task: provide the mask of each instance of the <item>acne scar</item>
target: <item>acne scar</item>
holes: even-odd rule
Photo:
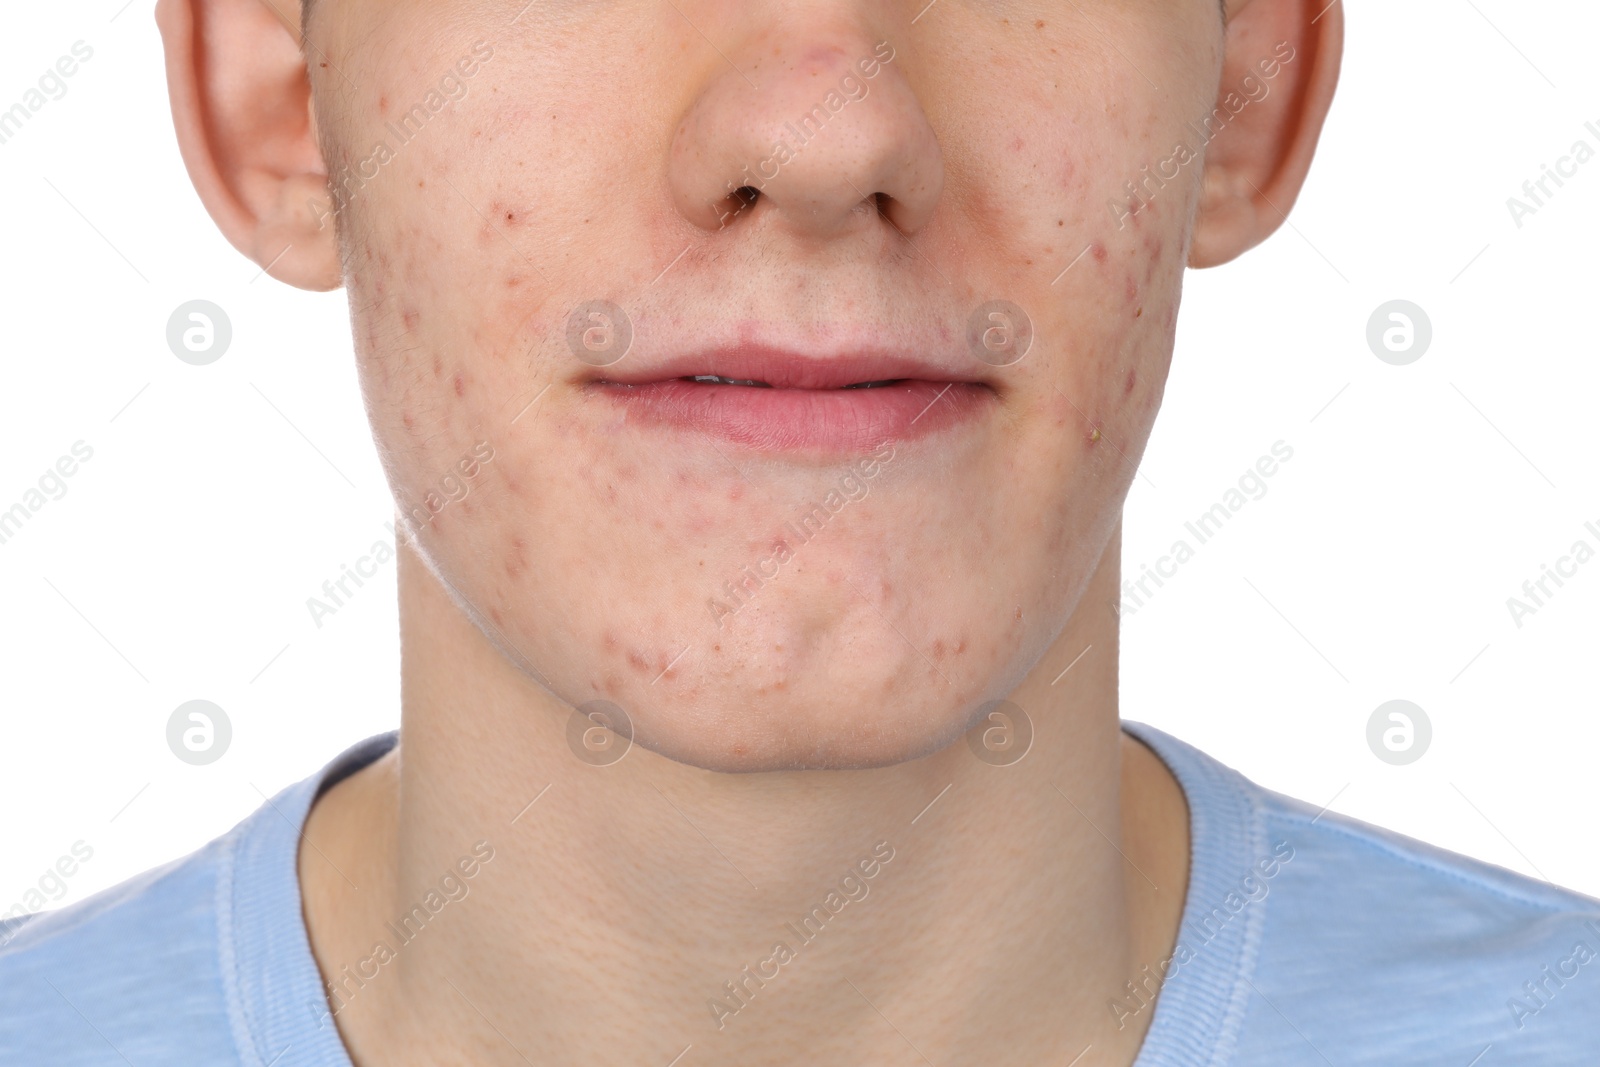
[[[454,391],[458,397],[464,395],[464,385],[463,376],[459,373],[454,376]]]

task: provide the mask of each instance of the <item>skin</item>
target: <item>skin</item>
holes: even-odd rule
[[[319,0],[301,54],[296,10],[255,0],[160,0],[176,129],[194,185],[228,239],[281,280],[310,289],[348,287],[361,381],[375,439],[407,532],[399,548],[403,690],[401,748],[329,792],[313,809],[299,866],[312,949],[331,982],[482,839],[496,850],[459,901],[342,1004],[335,1021],[357,1064],[653,1062],[773,1063],[984,1064],[1132,1063],[1153,1013],[1117,1023],[1106,1005],[1141,968],[1171,955],[1187,876],[1188,810],[1168,770],[1116,725],[1120,511],[1159,405],[1170,362],[1184,268],[1222,264],[1271,234],[1302,186],[1338,74],[1342,8],[1292,0],[1230,3],[1226,28],[1211,0],[1081,0],[1075,3],[617,3]],[[775,452],[639,425],[603,395],[565,340],[572,309],[597,298],[625,308],[638,361],[720,338],[761,337],[808,349],[909,337],[984,376],[992,401],[977,421],[911,441],[745,607],[719,620],[708,606],[742,567],[769,555],[785,520],[838,484],[853,458]],[[859,899],[720,1028],[706,1004],[882,840],[896,851]],[[887,40],[895,58],[748,203],[726,196],[777,135]],[[1294,50],[1256,101],[1133,213],[1124,184],[1198,136],[1189,125],[1254,76],[1282,42]],[[1020,363],[994,368],[965,349],[968,317],[993,298],[1022,307],[1036,339]],[[568,746],[575,707],[600,698],[626,710],[634,743],[621,761],[597,768]],[[1003,768],[978,760],[964,738],[994,698],[1016,704],[1034,736],[1026,757]],[[479,42],[488,47],[456,101],[374,167],[372,147]],[[486,443],[461,495],[428,514],[428,494]]]

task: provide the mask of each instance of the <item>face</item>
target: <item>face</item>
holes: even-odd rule
[[[1224,41],[1216,0],[944,1],[767,4],[738,0],[580,3],[558,0],[323,0],[311,23],[316,119],[332,182],[363,390],[390,481],[419,551],[491,641],[566,704],[606,700],[627,712],[637,742],[674,759],[715,770],[881,766],[929,753],[968,730],[984,702],[1011,693],[1086,603],[1082,593],[1112,535],[1164,388],[1203,161],[1172,156],[1216,101]]]

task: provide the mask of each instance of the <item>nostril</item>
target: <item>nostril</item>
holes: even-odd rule
[[[733,190],[719,202],[710,205],[718,215],[717,224],[719,229],[728,225],[738,216],[754,205],[761,194],[757,188],[746,185]]]

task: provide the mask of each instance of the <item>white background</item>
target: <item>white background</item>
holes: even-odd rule
[[[1582,138],[1598,150],[1600,7],[1501,0],[1412,0],[1349,5],[1344,80],[1307,188],[1284,231],[1232,266],[1189,274],[1172,380],[1126,514],[1125,568],[1136,576],[1280,439],[1294,458],[1124,626],[1123,715],[1172,731],[1269,788],[1600,897],[1595,821],[1600,560],[1588,564],[1518,629],[1505,602],[1581,537],[1599,550],[1600,504],[1595,237],[1600,231],[1600,159],[1517,229],[1505,201]],[[356,389],[344,294],[307,294],[277,284],[225,244],[196,200],[175,148],[150,0],[12,5],[0,43],[0,110],[81,39],[95,55],[0,153],[5,386],[0,392],[0,511],[11,506],[80,438],[95,455],[0,553],[0,913],[80,838],[95,850],[56,907],[203,845],[352,742],[397,724],[398,660],[393,564],[317,630],[304,602],[380,539],[393,512]],[[165,345],[167,316],[194,297],[218,302],[233,319],[233,348],[208,368],[179,363]],[[167,716],[194,697],[219,703],[233,720],[233,747],[209,768],[179,763],[164,741]],[[1422,705],[1434,725],[1432,748],[1412,766],[1387,766],[1367,749],[1366,722],[1378,704],[1399,697]],[[1409,367],[1380,363],[1364,340],[1372,310],[1396,297],[1421,304],[1434,324],[1433,348]]]

